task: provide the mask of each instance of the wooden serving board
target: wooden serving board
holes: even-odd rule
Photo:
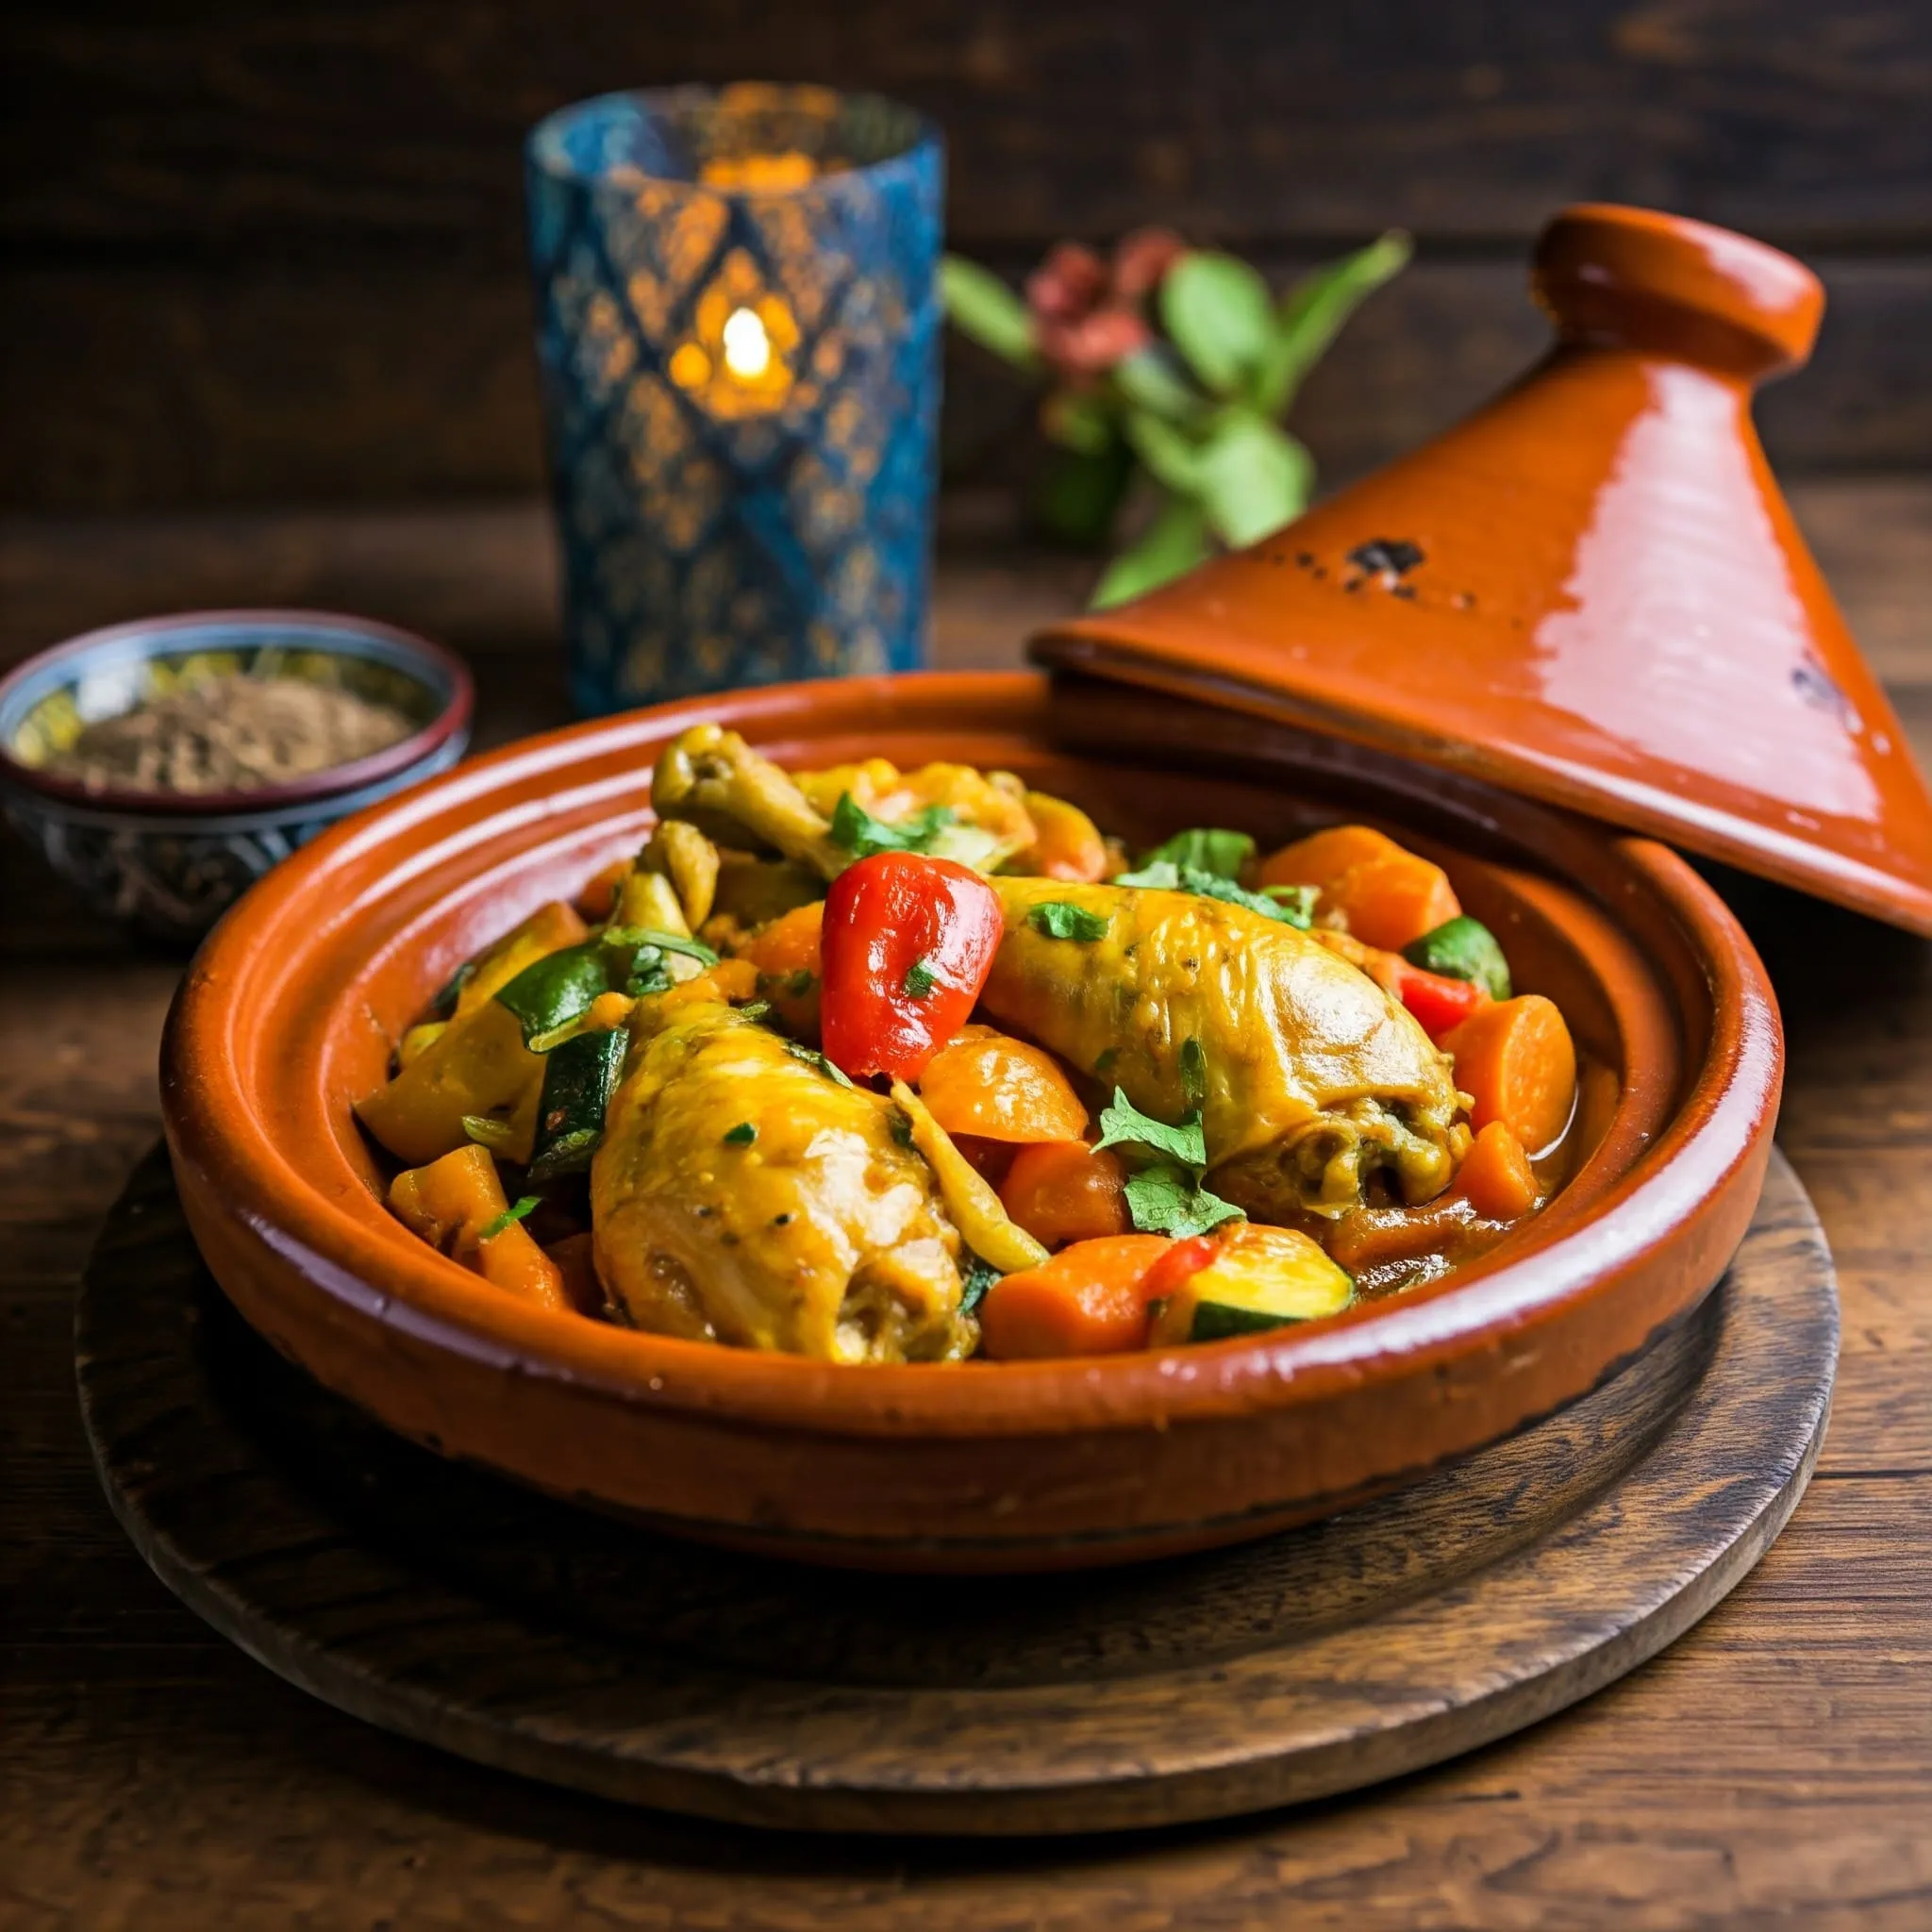
[[[882,1577],[807,1569],[667,1539],[552,1501],[404,1442],[311,1382],[242,1326],[199,1262],[159,1149],[141,1165],[106,1225],[77,1302],[76,1356],[84,1420],[108,1499],[148,1562],[196,1612],[282,1675],[354,1715],[478,1760],[622,1800],[750,1824],[844,1831],[1051,1834],[1220,1817],[1360,1787],[1462,1752],[1549,1715],[1627,1672],[1691,1625],[1757,1562],[1802,1495],[1824,1431],[1837,1354],[1838,1302],[1831,1260],[1807,1198],[1780,1156],[1734,1267],[1700,1309],[1591,1397],[1507,1441],[1345,1516],[1241,1548],[1110,1572],[1005,1579]]]

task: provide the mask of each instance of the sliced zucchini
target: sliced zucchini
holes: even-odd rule
[[[630,1037],[623,1027],[606,1031],[591,1031],[570,1037],[545,1055],[541,1093],[537,1111],[534,1145],[528,1166],[528,1179],[540,1183],[587,1168],[603,1138],[608,1107],[622,1073]]]
[[[1354,1279],[1307,1234],[1246,1222],[1221,1238],[1216,1257],[1186,1280],[1161,1307],[1149,1340],[1156,1346],[1213,1341],[1332,1315],[1348,1307],[1354,1296]]]

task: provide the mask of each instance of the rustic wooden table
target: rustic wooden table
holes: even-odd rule
[[[1779,1544],[1734,1595],[1675,1648],[1580,1707],[1500,1745],[1364,1796],[1240,1824],[1120,1840],[961,1845],[775,1839],[627,1811],[503,1777],[378,1733],[306,1698],[203,1628],[144,1569],[98,1494],[76,1421],[68,1331],[73,1288],[100,1217],[157,1129],[156,1040],[180,963],[139,951],[75,908],[10,843],[0,864],[0,1923],[9,1926],[398,1925],[1014,1926],[1679,1926],[1771,1920],[1907,1928],[1932,1924],[1932,946],[1748,884],[1733,889],[1784,999],[1791,1063],[1780,1140],[1819,1207],[1841,1270],[1844,1349],[1832,1426],[1812,1489]],[[510,509],[0,528],[0,662],[88,623],[205,602],[331,602],[413,624],[465,645],[477,662],[486,742],[563,716],[541,514]],[[1810,484],[1795,506],[1929,769],[1932,750],[1932,483]],[[1026,625],[1079,595],[1079,565],[1026,558],[966,517],[948,532],[940,581],[939,654],[948,664],[1010,663]]]

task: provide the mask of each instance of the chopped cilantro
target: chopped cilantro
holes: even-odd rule
[[[1124,1193],[1135,1228],[1140,1231],[1183,1238],[1200,1234],[1228,1220],[1243,1218],[1243,1210],[1206,1190],[1195,1172],[1169,1161],[1158,1161],[1127,1177]]]
[[[841,1086],[851,1088],[854,1084],[847,1074],[822,1052],[792,1041],[786,1041],[786,1050],[794,1057],[811,1065]]]
[[[783,990],[786,995],[794,999],[803,997],[811,991],[816,982],[816,975],[808,969],[800,967],[788,975],[784,981]]]
[[[829,831],[832,841],[858,858],[888,851],[926,853],[956,816],[950,807],[931,805],[899,822],[890,824],[872,815],[848,791],[841,794],[832,813]]]
[[[1192,1109],[1178,1126],[1166,1124],[1140,1111],[1126,1098],[1123,1090],[1116,1086],[1113,1102],[1101,1113],[1102,1137],[1094,1143],[1096,1151],[1118,1145],[1136,1145],[1203,1170],[1208,1161],[1200,1108]]]
[[[1256,841],[1244,832],[1212,828],[1192,828],[1177,833],[1148,853],[1141,862],[1143,866],[1165,860],[1183,870],[1195,870],[1231,881],[1238,881],[1242,868],[1256,852]]]
[[[691,957],[708,967],[718,964],[720,956],[714,949],[691,937],[653,928],[628,927],[607,927],[599,936],[599,942],[609,946],[626,948],[653,947],[663,953],[675,953]]]
[[[522,1196],[514,1205],[508,1208],[482,1229],[477,1238],[479,1242],[490,1241],[502,1233],[513,1224],[521,1221],[540,1205],[540,1197],[534,1194]]]
[[[1195,867],[1178,865],[1168,859],[1154,859],[1135,873],[1118,874],[1111,883],[1124,887],[1182,891],[1232,904],[1266,917],[1304,929],[1310,924],[1309,913],[1299,901],[1290,904],[1265,893],[1248,891],[1231,880]]]
[[[744,1018],[756,1022],[762,1021],[772,1010],[771,1002],[763,1000],[755,1000],[736,1008],[740,1015]]]
[[[910,966],[904,976],[903,991],[908,997],[922,999],[928,997],[938,984],[937,975],[926,961],[922,958]]]
[[[758,1137],[758,1129],[755,1124],[743,1121],[724,1133],[723,1140],[726,1144],[741,1146],[753,1144]]]
[[[975,1255],[968,1253],[959,1312],[967,1315],[974,1311],[990,1289],[1003,1277],[998,1270]]]
[[[1271,885],[1260,888],[1261,895],[1289,909],[1289,923],[1307,928],[1311,923],[1314,910],[1320,896],[1320,888],[1310,885]]]
[[[1028,924],[1043,935],[1058,940],[1091,943],[1105,938],[1110,923],[1108,917],[1066,901],[1049,901],[1035,906],[1027,914]]]

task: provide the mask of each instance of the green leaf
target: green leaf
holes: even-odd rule
[[[1124,1191],[1136,1230],[1185,1238],[1202,1234],[1226,1221],[1245,1218],[1244,1210],[1208,1191],[1193,1174],[1171,1163],[1158,1162],[1128,1177]]]
[[[1178,494],[1168,501],[1143,536],[1107,567],[1090,600],[1090,608],[1099,609],[1124,603],[1187,573],[1208,557],[1211,547],[1205,518],[1196,504]]]
[[[1199,1038],[1188,1037],[1182,1043],[1179,1059],[1179,1068],[1183,1095],[1192,1109],[1201,1109],[1207,1096],[1207,1065],[1205,1049]]]
[[[1140,1111],[1127,1099],[1123,1090],[1116,1086],[1113,1102],[1103,1109],[1100,1122],[1102,1135],[1094,1144],[1096,1151],[1118,1145],[1137,1145],[1200,1170],[1208,1164],[1200,1109],[1191,1110],[1179,1125],[1169,1125]]]
[[[1121,396],[1131,408],[1171,424],[1186,425],[1198,421],[1211,405],[1192,381],[1172,349],[1157,342],[1136,352],[1116,363],[1110,375]]]
[[[1003,1278],[999,1270],[977,1256],[968,1252],[959,1311],[962,1315],[974,1312],[991,1288]]]
[[[1254,403],[1272,418],[1281,416],[1304,377],[1325,352],[1361,301],[1399,273],[1412,256],[1412,244],[1407,234],[1392,229],[1360,251],[1311,272],[1290,290],[1279,306],[1271,341],[1257,369],[1252,391]]]
[[[718,964],[720,956],[714,949],[693,938],[658,929],[635,927],[608,927],[599,935],[598,942],[608,946],[633,949],[648,946],[664,953],[680,954],[696,959],[708,967]]]
[[[1302,443],[1264,417],[1247,411],[1229,414],[1202,447],[1198,467],[1198,493],[1209,525],[1229,545],[1241,548],[1268,535],[1301,514],[1307,505],[1313,483],[1313,462]]]
[[[1036,905],[1028,913],[1027,922],[1036,931],[1055,940],[1091,943],[1104,939],[1109,927],[1108,918],[1069,902],[1052,901]]]
[[[1162,326],[1205,387],[1222,395],[1235,394],[1261,362],[1274,335],[1275,320],[1266,284],[1255,269],[1232,256],[1206,251],[1191,251],[1178,258],[1162,280],[1158,297]]]
[[[540,1196],[532,1194],[524,1196],[497,1216],[481,1230],[477,1238],[479,1243],[495,1238],[512,1224],[523,1220],[540,1205]]]
[[[849,1089],[855,1085],[849,1076],[822,1052],[787,1041],[785,1049],[794,1057],[811,1065],[837,1084]]]
[[[942,805],[931,805],[893,824],[872,816],[848,791],[841,795],[829,822],[832,841],[860,858],[884,851],[929,852],[955,818],[952,808]]]
[[[1135,872],[1118,874],[1109,882],[1121,887],[1183,891],[1234,905],[1277,922],[1306,929],[1311,924],[1310,911],[1303,901],[1287,902],[1268,892],[1250,892],[1228,878],[1190,866],[1180,866],[1168,859],[1154,859]]]
[[[949,320],[963,334],[1012,365],[1030,372],[1040,367],[1032,316],[1024,301],[994,274],[960,257],[943,256],[939,276],[941,306]]]
[[[1200,447],[1193,436],[1147,410],[1134,409],[1127,416],[1123,426],[1128,442],[1150,475],[1172,493],[1191,498],[1198,494],[1201,481]]]
[[[755,1124],[744,1121],[727,1130],[722,1138],[724,1143],[739,1146],[751,1145],[758,1139],[758,1129]]]
[[[1312,924],[1313,914],[1320,896],[1320,888],[1309,885],[1267,885],[1260,889],[1261,895],[1278,906],[1287,922],[1302,929],[1308,929]]]
[[[938,976],[924,958],[915,961],[906,972],[902,984],[905,994],[912,998],[923,999],[929,996],[938,983]]]
[[[1403,957],[1411,963],[1438,974],[1479,985],[1496,1000],[1509,1000],[1513,990],[1509,969],[1502,948],[1490,929],[1470,915],[1459,915],[1432,929],[1403,949]]]
[[[1244,832],[1214,828],[1191,828],[1176,833],[1148,853],[1142,865],[1163,860],[1229,879],[1238,879],[1244,864],[1256,854],[1256,840]]]

